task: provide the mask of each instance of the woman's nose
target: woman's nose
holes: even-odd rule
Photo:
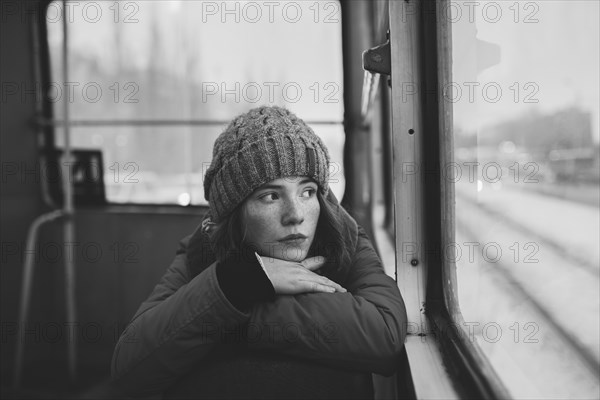
[[[304,214],[303,209],[301,204],[299,204],[298,200],[290,200],[285,202],[285,209],[283,210],[282,221],[283,225],[301,224],[304,220]]]

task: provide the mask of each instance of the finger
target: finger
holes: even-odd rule
[[[341,292],[347,292],[347,290],[337,283],[328,278],[327,277],[318,275],[313,272],[307,271],[306,270],[304,275],[306,275],[303,280],[313,281],[323,285],[333,287],[336,291]]]
[[[316,285],[319,287],[325,287],[329,288],[326,292],[339,292],[343,293],[348,291],[340,285],[324,277],[317,276],[315,277],[310,277],[306,279],[301,280],[301,282],[306,282],[310,285]]]
[[[334,287],[329,286],[321,284],[317,282],[311,281],[302,281],[303,286],[303,290],[307,292],[320,293],[333,293],[336,291]]]
[[[304,260],[301,263],[302,266],[311,271],[314,271],[320,268],[324,265],[326,261],[325,257],[321,256],[317,256],[315,257],[311,257]]]

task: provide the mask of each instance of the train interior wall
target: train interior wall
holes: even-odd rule
[[[41,227],[36,253],[35,272],[29,318],[21,337],[17,337],[18,310],[27,230],[36,217],[51,210],[42,200],[40,180],[43,175],[38,166],[37,130],[34,124],[36,108],[35,96],[23,90],[35,87],[33,66],[31,21],[22,19],[22,15],[3,13],[1,27],[1,79],[3,87],[0,122],[2,169],[0,228],[2,245],[1,282],[1,313],[2,335],[1,380],[3,394],[7,392],[12,384],[17,340],[25,340],[25,366],[23,387],[42,392],[67,386],[66,343],[73,338],[77,341],[79,385],[85,386],[109,377],[112,352],[118,336],[139,305],[147,296],[172,260],[178,247],[178,240],[190,234],[200,221],[204,210],[198,208],[178,213],[159,213],[155,208],[146,206],[133,212],[110,212],[110,206],[75,211],[75,243],[65,245],[62,236],[62,222],[55,221]],[[76,270],[77,324],[70,326],[65,322],[64,258],[69,256],[69,249],[74,253]],[[9,95],[4,89],[14,82],[20,89],[16,95]]]

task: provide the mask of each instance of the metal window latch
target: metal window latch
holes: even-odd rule
[[[388,86],[391,82],[391,52],[389,30],[387,33],[387,39],[385,43],[367,50],[363,52],[363,69],[365,70],[363,84],[361,103],[361,119],[364,126],[369,126],[371,118],[371,109],[379,82],[379,75],[388,75]]]
[[[363,52],[363,69],[372,73],[377,73],[385,75],[391,75],[391,53],[389,35],[386,42],[378,46],[369,49]]]

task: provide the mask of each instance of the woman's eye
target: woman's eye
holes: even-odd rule
[[[262,195],[259,197],[260,199],[268,202],[273,201],[278,199],[279,197],[277,193],[267,193],[263,195]]]
[[[316,193],[316,189],[312,188],[308,188],[304,190],[302,194],[303,197],[311,197]]]

